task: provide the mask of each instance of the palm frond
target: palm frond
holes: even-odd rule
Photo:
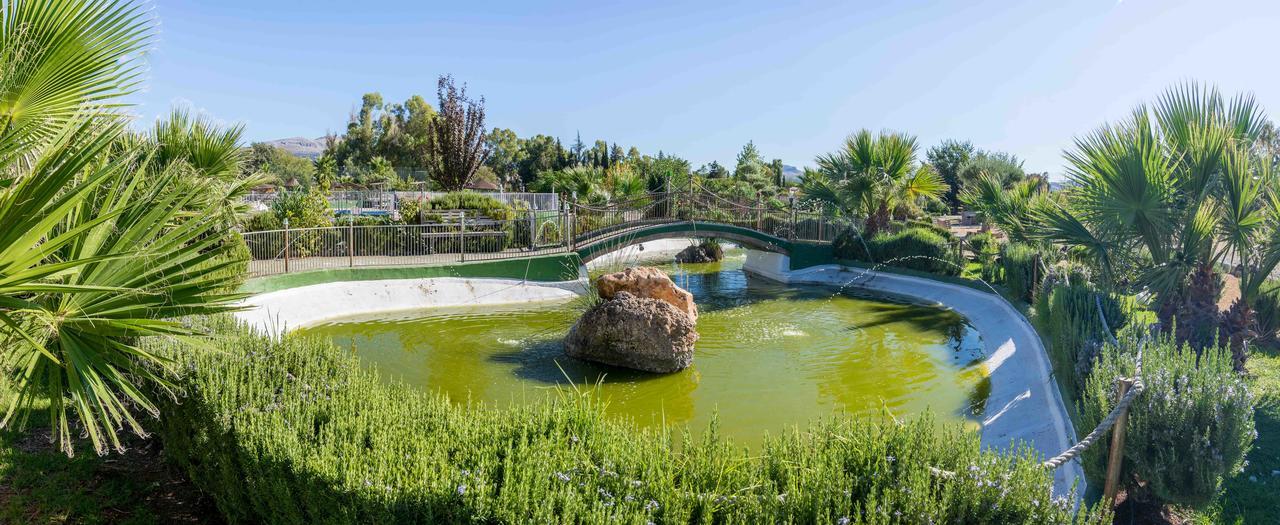
[[[137,89],[143,72],[142,55],[155,35],[150,13],[139,3],[113,0],[8,0],[0,10],[0,144],[30,144],[50,138],[91,105],[101,109],[120,105],[119,98]]]

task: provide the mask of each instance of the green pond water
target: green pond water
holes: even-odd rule
[[[582,311],[581,301],[552,304],[442,308],[343,319],[306,328],[303,333],[327,336],[343,347],[352,347],[365,365],[375,367],[383,376],[444,393],[460,403],[470,399],[496,404],[534,402],[573,382],[588,388],[598,387],[610,414],[631,418],[642,425],[671,424],[686,425],[697,434],[717,416],[720,432],[740,443],[755,444],[765,435],[841,413],[911,415],[930,410],[940,421],[974,421],[985,404],[986,381],[980,337],[958,314],[948,310],[864,296],[828,287],[786,286],[749,276],[741,270],[745,252],[732,249],[721,263],[661,266],[677,283],[694,294],[700,313],[694,365],[680,373],[654,375],[580,361],[563,355],[561,339]]]

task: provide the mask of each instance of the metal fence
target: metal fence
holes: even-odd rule
[[[330,193],[329,202],[332,209],[354,214],[366,214],[370,212],[392,213],[398,210],[399,202],[404,199],[427,200],[443,197],[447,192],[382,190],[365,190],[361,191],[335,191]],[[505,204],[523,204],[524,208],[537,211],[558,211],[561,205],[559,195],[554,193],[509,192],[477,192],[484,196],[493,198]],[[272,202],[287,192],[251,192],[243,200],[259,209],[268,209]]]
[[[691,198],[686,194],[652,194],[632,201],[602,206],[574,204],[561,211],[528,211],[508,220],[495,220],[467,210],[435,210],[432,214],[438,222],[425,224],[354,225],[354,221],[329,227],[294,229],[290,228],[242,234],[251,252],[250,274],[260,276],[318,269],[369,266],[425,265],[512,258],[561,252],[604,239],[622,238],[630,231],[652,225],[692,221],[726,224],[759,231],[786,240],[830,242],[848,225],[819,213],[741,205],[703,198]]]
[[[244,233],[243,237],[251,253],[250,274],[256,276],[320,269],[369,266],[426,265],[509,258],[563,252],[565,245],[561,231],[563,222],[560,215],[531,212],[513,220],[494,220],[458,212],[456,221],[431,224],[343,225],[316,228],[286,229]]]

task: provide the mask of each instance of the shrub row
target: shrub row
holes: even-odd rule
[[[716,436],[714,426],[698,439],[666,430],[641,430],[629,422],[604,418],[601,405],[589,395],[568,392],[545,403],[499,410],[484,406],[462,406],[400,384],[380,382],[375,372],[361,368],[355,357],[322,340],[291,337],[275,340],[246,333],[226,320],[214,320],[210,347],[196,353],[176,342],[149,341],[150,349],[176,358],[175,393],[162,408],[159,432],[169,454],[213,499],[232,523],[540,522],[715,523],[743,522],[876,523],[1101,523],[1108,518],[1096,509],[1074,515],[1070,498],[1050,499],[1051,476],[1026,449],[1005,455],[980,450],[977,436],[958,427],[942,427],[925,418],[909,422],[838,418],[767,440],[758,450],[748,451]]]
[[[1000,259],[1003,282],[1013,296],[1028,302],[1033,300],[1034,293],[1038,288],[1043,275],[1039,253],[1033,246],[1021,243],[1009,243],[1002,246]]]
[[[916,227],[908,227],[894,233],[881,233],[870,239],[862,239],[854,230],[847,230],[837,237],[833,244],[833,250],[836,258],[893,266],[944,275],[958,275],[960,271],[957,254],[953,252],[946,238],[931,229]]]
[[[1244,379],[1234,369],[1230,351],[1211,347],[1200,354],[1186,346],[1179,346],[1170,335],[1161,334],[1151,338],[1145,345],[1142,376],[1146,389],[1132,404],[1129,413],[1121,480],[1130,495],[1143,499],[1153,497],[1161,501],[1202,509],[1217,499],[1223,479],[1242,471],[1245,457],[1257,435],[1253,418],[1253,398]],[[1118,346],[1109,344],[1100,354],[1087,381],[1080,407],[1080,418],[1084,428],[1094,428],[1115,405],[1115,378],[1134,377],[1140,338],[1136,327],[1120,335]],[[1084,466],[1094,483],[1102,483],[1108,447],[1095,445],[1083,455]]]
[[[412,224],[440,222],[440,214],[432,212],[462,210],[473,211],[482,216],[496,220],[505,221],[519,218],[519,212],[527,210],[509,205],[490,196],[471,191],[449,192],[430,199],[402,198],[398,203],[398,209],[404,222]]]
[[[1066,277],[1061,281],[1047,281],[1036,299],[1035,308],[1035,317],[1041,332],[1048,341],[1050,358],[1059,380],[1059,385],[1066,390],[1065,394],[1073,401],[1077,400],[1093,362],[1104,342],[1110,339],[1113,333],[1128,323],[1128,314],[1119,300],[1111,294],[1103,292],[1078,276],[1075,278]],[[1099,314],[1099,302],[1102,308],[1102,315]]]

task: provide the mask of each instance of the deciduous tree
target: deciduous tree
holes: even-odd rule
[[[446,75],[439,78],[438,86],[439,114],[433,121],[427,147],[431,163],[431,174],[444,190],[454,191],[463,189],[488,158],[491,152],[484,123],[485,116],[484,99],[474,100],[467,97],[465,85],[459,90],[450,76]]]

